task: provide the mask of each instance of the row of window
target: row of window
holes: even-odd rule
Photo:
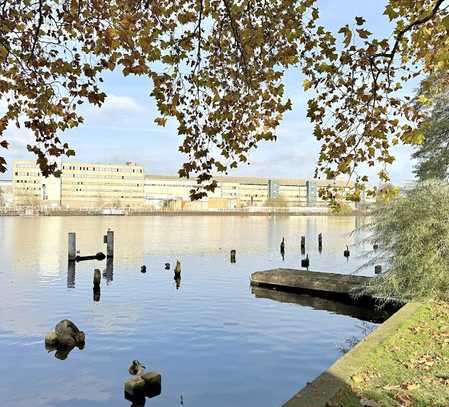
[[[37,182],[37,180],[17,180],[14,182],[19,183],[23,183],[36,184]]]
[[[137,187],[141,187],[142,189],[143,185],[141,184],[122,183],[112,182],[99,182],[79,181],[66,181],[62,183],[62,187],[64,188],[71,185],[74,186],[74,185],[78,185],[95,186],[93,187],[108,185],[115,185],[115,186],[119,185],[125,188]]]
[[[114,200],[143,200],[143,197],[134,195],[130,196],[126,196],[106,195],[99,195],[95,194],[87,195],[67,194],[62,197],[62,201],[69,200],[78,200],[83,199],[81,200],[90,199],[104,200],[108,199],[113,201]]]
[[[107,167],[103,167],[101,166],[97,167],[91,166],[93,167],[85,166],[63,165],[62,169],[64,170],[77,171],[82,171],[105,172],[114,172],[137,173],[143,173],[143,169],[139,168],[127,168]]]
[[[143,177],[137,176],[139,177],[133,176],[125,176],[120,174],[112,175],[101,175],[101,176],[94,174],[88,174],[84,173],[80,174],[73,174],[63,173],[62,176],[62,180],[74,178],[92,178],[100,180],[105,179],[129,180],[133,180],[140,179],[143,181]]]

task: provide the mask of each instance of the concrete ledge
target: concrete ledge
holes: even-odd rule
[[[362,276],[347,274],[326,273],[294,269],[278,268],[278,269],[256,272],[251,275],[251,285],[256,286],[275,289],[283,291],[309,294],[315,296],[339,301],[360,306],[374,307],[382,301],[384,310],[388,311],[390,314],[397,311],[405,303],[392,299],[382,299],[368,295],[361,295],[355,296],[359,289],[367,284],[372,277]]]
[[[358,344],[349,352],[339,359],[328,369],[312,382],[305,387],[282,406],[285,407],[325,407],[334,406],[333,401],[337,399],[343,395],[346,389],[350,388],[351,384],[351,377],[365,367],[367,356],[372,352],[405,323],[423,305],[418,303],[408,303]]]
[[[343,295],[349,294],[355,289],[367,283],[371,277],[360,276],[331,273],[325,273],[302,270],[279,268],[278,269],[256,272],[251,275],[251,283],[254,285],[268,285],[285,288],[293,288],[311,291],[326,292]]]

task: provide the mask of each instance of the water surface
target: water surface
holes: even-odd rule
[[[352,217],[242,217],[194,216],[156,217],[40,217],[0,218],[0,394],[1,406],[130,406],[123,396],[123,382],[130,377],[126,370],[133,359],[140,359],[148,368],[162,373],[162,393],[146,402],[150,406],[178,406],[183,399],[183,406],[278,406],[337,359],[347,339],[365,332],[367,324],[353,316],[364,319],[364,312],[340,311],[338,306],[306,299],[276,298],[264,292],[252,293],[248,279],[252,272],[281,266],[298,268],[300,263],[300,235],[307,235],[306,250],[310,257],[312,270],[348,273],[357,268],[363,259],[357,258],[358,248],[352,248],[349,260],[343,257],[343,249],[359,239],[358,233],[349,235],[359,221]],[[100,301],[94,302],[92,287],[93,268],[106,269],[106,262],[84,262],[69,270],[67,263],[67,232],[76,232],[78,247],[82,255],[105,251],[103,235],[109,227],[114,230],[116,250],[113,267],[102,280]],[[59,360],[45,350],[43,337],[60,319],[71,318],[87,335],[85,350],[74,349],[65,360]],[[177,284],[173,277],[173,265],[177,258],[182,263],[182,280]],[[286,238],[286,256],[283,262],[279,252],[281,238]],[[231,249],[237,249],[237,264],[231,264],[228,257]],[[320,255],[316,242],[318,233],[323,233],[323,250]],[[142,264],[148,266],[146,275],[139,272]],[[166,262],[173,264],[170,272],[163,269]]]

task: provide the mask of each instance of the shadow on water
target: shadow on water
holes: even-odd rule
[[[376,323],[381,323],[388,319],[391,314],[384,310],[374,309],[358,306],[324,298],[316,297],[310,295],[279,291],[266,288],[253,286],[251,289],[252,294],[254,294],[256,298],[263,298],[284,303],[296,304],[314,309],[328,311],[334,314],[350,316],[361,320]]]

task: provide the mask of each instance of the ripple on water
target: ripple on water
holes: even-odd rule
[[[359,266],[356,248],[352,248],[349,263],[341,254],[345,246],[360,238],[358,234],[349,235],[355,226],[355,218],[305,217],[280,218],[224,217],[126,217],[96,218],[57,217],[20,219],[0,218],[0,284],[2,291],[0,310],[0,398],[6,406],[123,406],[123,381],[128,377],[127,368],[133,359],[140,359],[152,370],[160,371],[163,376],[162,394],[150,401],[152,406],[172,406],[179,403],[181,393],[187,406],[278,406],[340,356],[338,348],[348,338],[362,333],[359,320],[306,305],[283,303],[253,296],[249,286],[250,272],[277,267],[299,267],[299,236],[306,235],[308,251],[316,270],[350,272]],[[81,262],[69,271],[66,258],[66,239],[68,231],[76,231],[80,252],[104,250],[101,237],[109,226],[116,232],[116,246],[112,282],[102,278],[100,302],[93,301],[92,281],[94,268],[106,269],[106,262]],[[45,350],[43,337],[63,318],[70,318],[88,335],[84,350],[74,349],[63,362]],[[177,258],[182,262],[182,278],[178,290],[173,277],[173,267]],[[277,250],[282,236],[287,240],[286,258],[283,263]],[[319,256],[315,243],[318,231],[323,232],[324,252]],[[32,380],[26,388],[20,385],[24,368]],[[237,264],[229,264],[229,250],[237,248]],[[147,265],[147,274],[139,273],[142,264]],[[171,271],[163,270],[166,262],[171,263]]]

